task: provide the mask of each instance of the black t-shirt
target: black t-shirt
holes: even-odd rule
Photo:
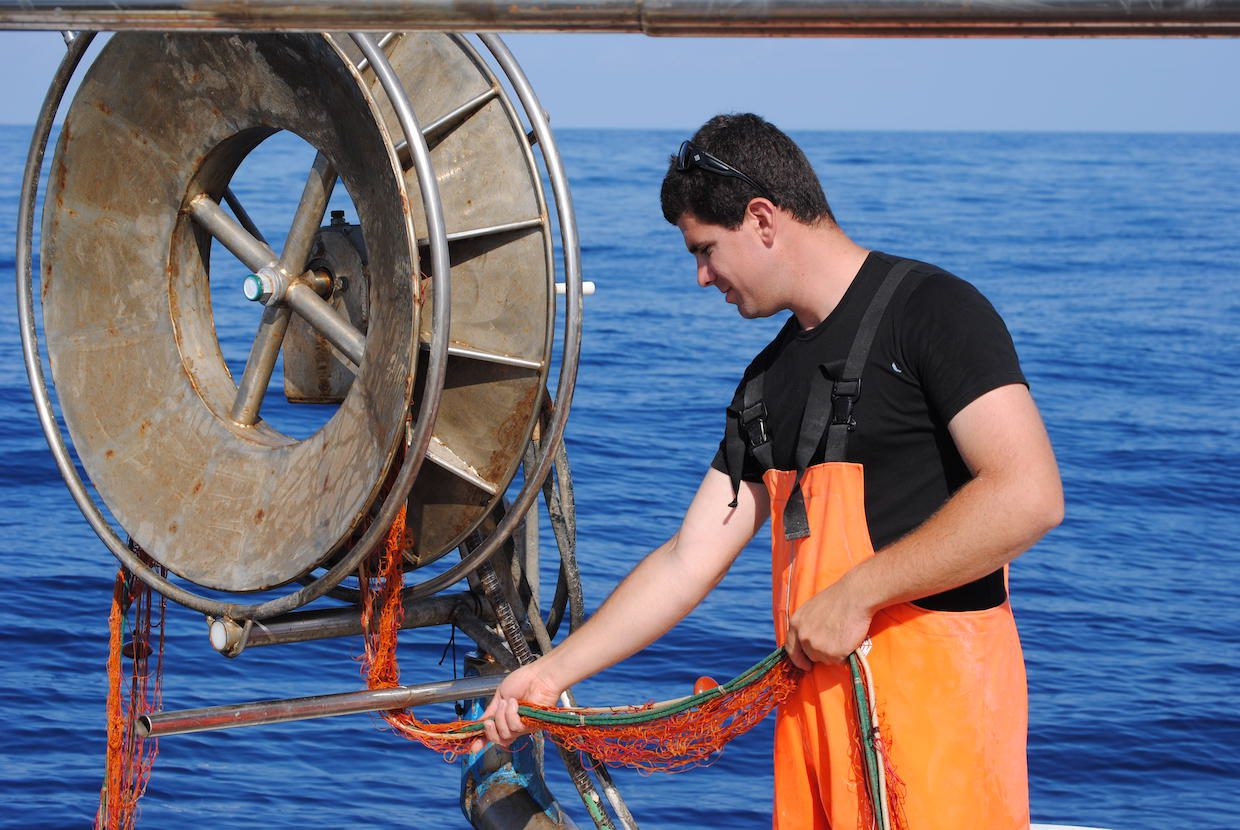
[[[972,285],[931,265],[918,263],[897,289],[879,326],[862,377],[862,391],[854,409],[857,428],[848,437],[846,460],[864,465],[865,505],[870,536],[877,551],[924,523],[971,476],[947,430],[947,424],[963,408],[989,390],[1025,381],[1009,332],[995,309]],[[803,332],[793,314],[773,341],[752,361],[737,389],[732,406],[741,406],[745,382],[758,371],[766,371],[763,390],[776,469],[794,470],[797,437],[813,371],[825,364],[829,378],[839,378],[862,315],[897,257],[871,251],[836,309],[816,328]],[[973,610],[997,606],[1007,597],[1001,570],[968,584],[919,600],[916,604],[937,610]],[[747,450],[742,479],[760,483],[763,469]],[[711,467],[728,473],[723,441]],[[811,463],[821,463],[824,443]]]

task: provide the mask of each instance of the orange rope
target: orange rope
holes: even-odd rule
[[[106,706],[107,740],[105,775],[95,827],[110,830],[122,827],[121,768],[124,740],[124,724],[122,712],[121,650],[122,646],[124,579],[125,572],[123,568],[118,571],[115,581],[109,619],[109,653],[107,661],[108,689]]]
[[[166,601],[161,595],[156,624],[157,640],[151,643],[153,591],[122,568],[117,573],[109,619],[108,693],[106,706],[107,744],[104,779],[94,826],[98,830],[134,830],[139,800],[145,792],[158,747],[157,740],[144,740],[136,730],[138,717],[160,708],[162,696],[162,666]],[[123,637],[130,610],[133,611],[132,637],[128,647],[132,652],[126,655]],[[124,683],[122,656],[129,656],[131,663],[129,684]],[[153,669],[150,660],[152,653],[156,656]]]

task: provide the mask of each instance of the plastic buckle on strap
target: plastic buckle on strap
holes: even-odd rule
[[[861,392],[861,378],[845,379],[834,382],[831,395],[832,401],[831,424],[847,426],[848,431],[855,431],[856,423],[853,411]]]
[[[736,413],[743,433],[750,448],[755,449],[769,442],[770,436],[767,426],[767,418],[768,412],[763,401],[759,402]]]

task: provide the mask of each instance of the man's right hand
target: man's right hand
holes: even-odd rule
[[[506,677],[497,690],[492,700],[482,715],[487,740],[506,747],[519,737],[530,732],[518,714],[518,706],[521,701],[542,705],[551,705],[556,703],[562,690],[554,688],[544,676],[540,661],[521,667]],[[470,751],[476,753],[485,748],[485,742],[477,738],[471,745]]]

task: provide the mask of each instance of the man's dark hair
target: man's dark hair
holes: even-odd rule
[[[776,206],[787,211],[803,224],[813,224],[825,217],[835,221],[818,178],[800,147],[779,129],[757,115],[745,113],[717,115],[704,124],[691,139],[694,145],[735,168],[766,188]],[[754,198],[764,195],[747,183],[735,178],[700,169],[678,171],[676,157],[672,156],[661,189],[662,211],[668,222],[674,224],[686,213],[701,221],[733,229],[741,225],[747,205]]]

